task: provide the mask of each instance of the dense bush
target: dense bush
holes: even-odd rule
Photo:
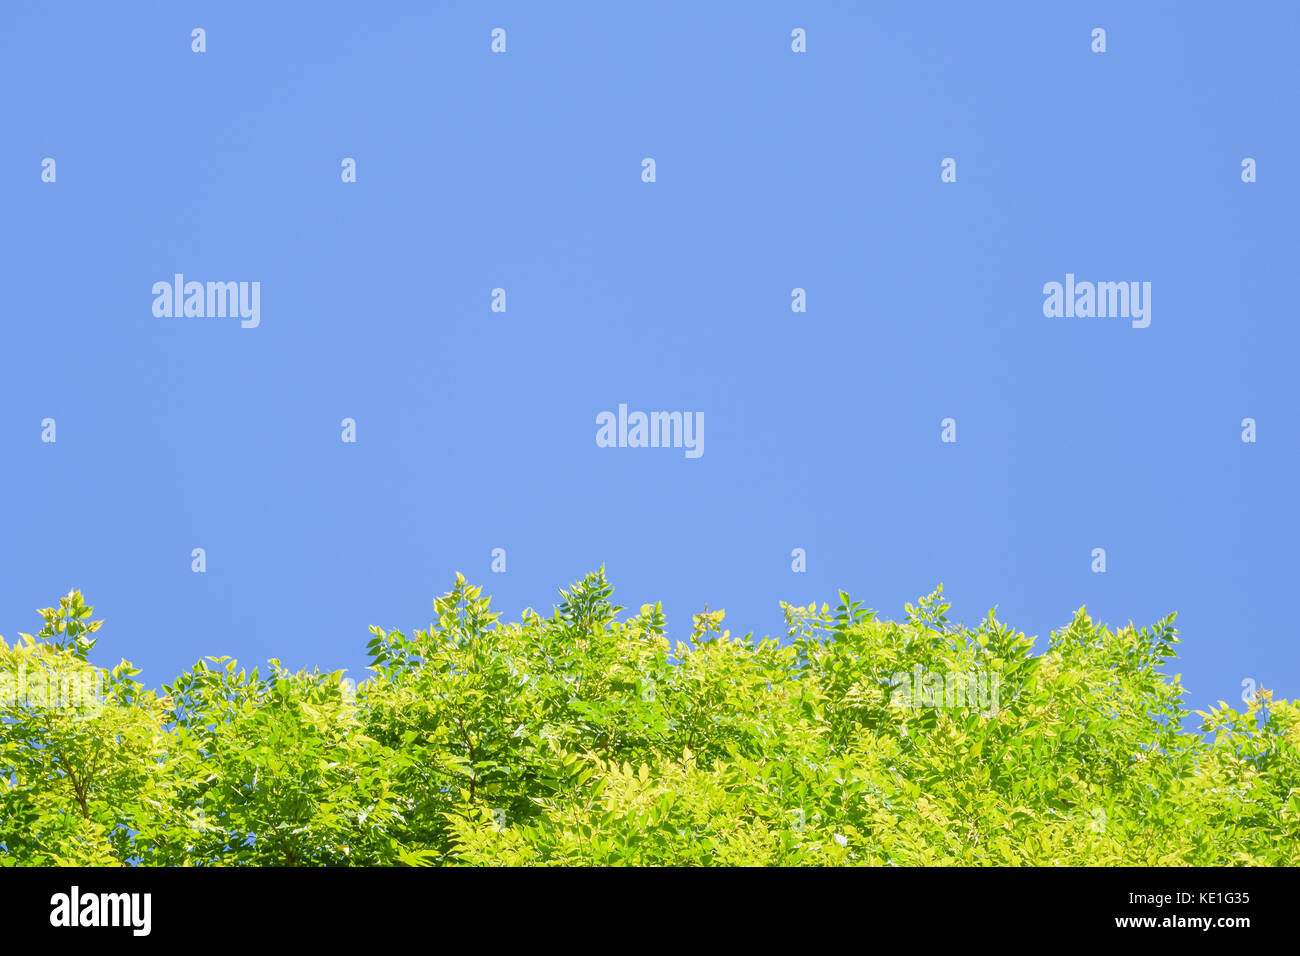
[[[1243,714],[1222,703],[1191,729],[1178,680],[1162,675],[1177,640],[1171,617],[1149,629],[1099,627],[1080,611],[1039,656],[1030,640],[988,617],[976,629],[950,626],[940,591],[920,600],[899,623],[881,621],[841,593],[839,609],[786,606],[787,639],[732,638],[719,611],[697,615],[690,643],[670,643],[658,604],[621,620],[602,571],[574,586],[548,619],[527,611],[520,623],[504,624],[463,577],[435,604],[436,622],[412,634],[371,628],[372,678],[353,690],[337,673],[242,670],[234,661],[208,658],[158,692],[142,687],[129,663],[107,671],[88,663],[98,625],[77,591],[43,612],[44,628],[0,652],[0,861],[8,865],[735,864],[823,865],[1014,864],[1300,864],[1300,709],[1261,690]],[[97,700],[50,691],[94,680]]]

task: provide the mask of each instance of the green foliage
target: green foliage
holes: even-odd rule
[[[264,676],[225,658],[207,658],[157,692],[142,687],[129,663],[105,670],[88,662],[99,625],[77,591],[42,612],[43,630],[0,647],[0,865],[1295,865],[1300,862],[1300,709],[1261,690],[1242,713],[1221,702],[1191,731],[1179,679],[1163,674],[1178,642],[1172,617],[1145,629],[1097,626],[1081,609],[1038,656],[1030,640],[989,616],[973,628],[950,625],[940,590],[907,607],[903,622],[881,621],[842,591],[837,608],[787,606],[784,640],[732,637],[719,610],[695,615],[690,642],[670,642],[659,604],[622,616],[602,570],[572,586],[548,619],[527,610],[518,623],[501,623],[480,591],[458,575],[453,590],[434,601],[435,622],[410,634],[371,627],[372,677],[354,690],[337,673],[289,672],[273,659]]]

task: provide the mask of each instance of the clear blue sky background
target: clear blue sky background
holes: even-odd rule
[[[1103,621],[1148,623],[1177,610],[1190,704],[1239,700],[1244,677],[1296,697],[1297,455],[1297,59],[1300,7],[1292,3],[554,3],[282,4],[211,2],[55,3],[7,0],[0,10],[0,201],[5,317],[0,327],[0,633],[39,628],[33,609],[79,587],[107,621],[95,659],[133,658],[155,685],[207,654],[363,671],[366,626],[423,627],[458,569],[484,586],[507,617],[555,603],[555,590],[604,563],[624,605],[660,599],[678,637],[707,600],[734,631],[779,632],[779,601],[833,600],[842,587],[889,617],[942,581],[959,618],[975,621],[989,608],[1041,642],[1082,604]],[[262,324],[153,317],[151,285],[178,272],[192,279],[261,281]],[[705,454],[596,447],[594,416],[618,406],[705,413]],[[1152,323],[1043,317],[1042,285],[1070,272],[1082,279],[1152,282]],[[508,30],[508,53],[489,52],[491,28]],[[341,158],[357,158],[359,182],[340,182]],[[940,419],[957,419],[958,443],[940,443]],[[942,158],[958,159],[958,183],[940,183]],[[808,54],[790,52],[792,28],[808,30]],[[358,444],[340,442],[342,418],[357,419]],[[492,548],[507,549],[508,573],[490,573]],[[1245,416],[1258,419],[1258,444],[1239,440]],[[793,287],[807,288],[808,313],[790,312]],[[206,28],[208,53],[191,53],[191,28]],[[1259,182],[1240,182],[1244,156],[1258,160]],[[44,417],[57,419],[57,445],[39,441]],[[190,572],[192,548],[207,549],[207,574]],[[1095,26],[1108,29],[1108,53],[1089,50]],[[1108,573],[1091,573],[1092,548],[1107,549]],[[658,160],[658,183],[640,181],[644,156]],[[496,286],[508,290],[508,313],[488,309]],[[807,549],[807,574],[791,572],[792,548]],[[57,159],[57,183],[40,182],[45,156]]]

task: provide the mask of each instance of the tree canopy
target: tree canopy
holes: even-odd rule
[[[434,601],[434,623],[412,633],[371,627],[371,677],[354,687],[341,672],[289,671],[277,661],[251,671],[226,658],[206,658],[157,691],[144,687],[131,663],[103,669],[88,660],[101,624],[76,590],[42,612],[41,632],[0,644],[0,865],[1221,865],[1300,864],[1300,708],[1261,689],[1242,712],[1222,702],[1207,712],[1184,710],[1179,678],[1165,674],[1179,641],[1172,616],[1146,628],[1102,626],[1080,609],[1043,651],[990,614],[975,627],[951,625],[941,589],[906,607],[902,621],[883,620],[841,591],[837,608],[783,605],[788,631],[782,638],[732,637],[719,610],[695,615],[690,641],[669,641],[660,604],[623,615],[601,570],[569,588],[548,618],[527,610],[516,623],[501,623],[480,590],[458,575],[453,590]]]

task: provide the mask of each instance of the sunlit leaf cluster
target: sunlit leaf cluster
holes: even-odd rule
[[[1179,679],[1168,674],[1178,640],[1172,617],[1149,628],[1106,628],[1080,612],[1042,648],[989,615],[975,627],[949,623],[941,589],[907,607],[902,621],[885,621],[841,591],[837,606],[784,606],[788,632],[776,638],[733,637],[718,610],[696,614],[689,640],[670,640],[660,604],[624,614],[601,570],[570,587],[547,618],[528,610],[517,623],[502,623],[478,588],[461,579],[434,603],[434,622],[412,633],[371,627],[371,676],[354,688],[341,672],[246,669],[230,659],[208,657],[157,691],[144,687],[134,666],[96,667],[89,660],[100,624],[77,591],[41,612],[43,629],[0,646],[0,865],[1125,865],[1300,864],[1300,709],[1262,689],[1241,712],[1222,702],[1208,712],[1187,712]],[[996,701],[943,692],[954,677],[974,676]],[[48,692],[67,686],[96,688],[93,702]]]

